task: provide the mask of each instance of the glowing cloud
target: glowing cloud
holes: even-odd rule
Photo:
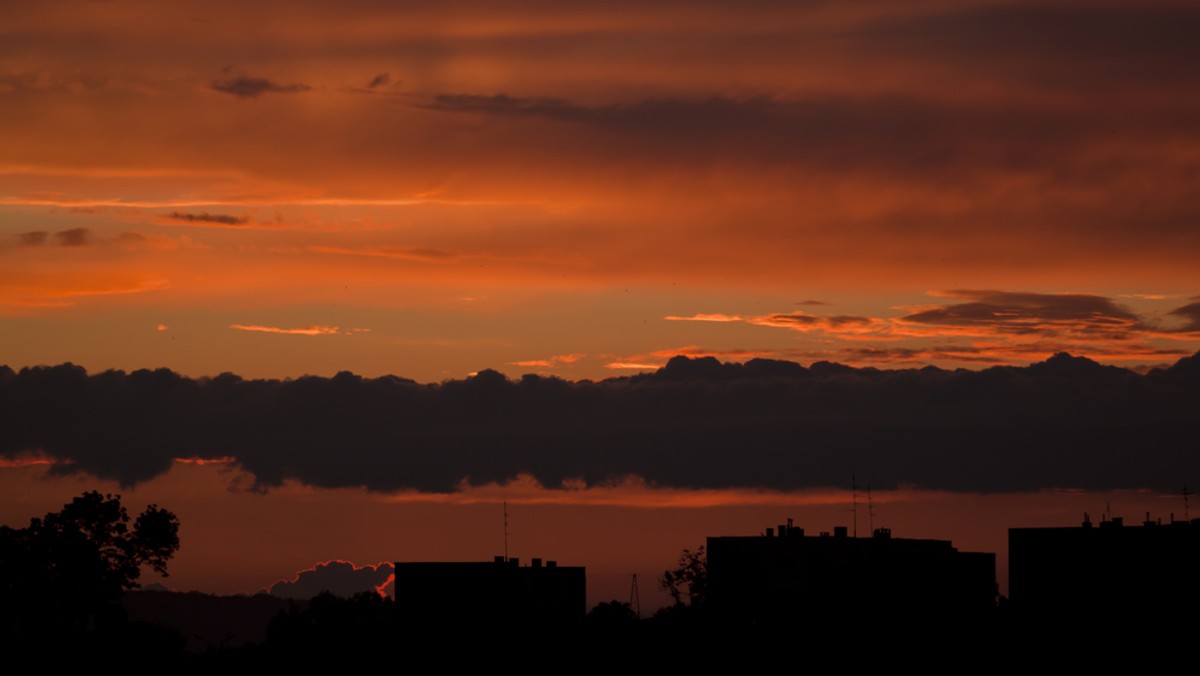
[[[643,363],[635,362],[614,361],[605,364],[605,368],[617,370],[654,370],[662,367],[663,363]]]
[[[554,356],[546,359],[540,359],[509,362],[515,366],[537,368],[552,368],[559,365],[575,363],[587,355],[581,354],[566,354]]]
[[[286,328],[256,325],[231,324],[230,328],[243,331],[293,335],[318,336],[321,335],[336,335],[342,333],[341,329],[336,326],[332,326],[314,325],[306,327],[294,328]]]
[[[41,451],[33,451],[18,453],[10,456],[0,455],[0,469],[5,468],[16,468],[38,466],[50,466],[64,464],[70,464],[70,461],[65,461],[59,460],[48,455]]]
[[[744,321],[744,317],[737,315],[729,315],[717,313],[711,314],[700,313],[690,316],[681,316],[669,315],[663,318],[668,321],[685,321],[708,322],[716,322],[720,323],[727,322],[737,322]]]
[[[237,462],[237,458],[230,456],[224,456],[208,458],[194,456],[192,457],[178,457],[173,459],[176,463],[201,466],[210,465],[232,464]]]

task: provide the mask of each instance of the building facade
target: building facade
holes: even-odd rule
[[[804,530],[789,524],[767,529],[759,536],[710,537],[707,541],[709,605],[713,614],[738,623],[794,623],[799,618],[825,618],[851,616],[924,614],[948,617],[985,613],[996,606],[995,554],[959,552],[949,541],[893,538],[889,529],[876,529],[870,538],[851,537],[844,526],[817,536],[806,536]]]

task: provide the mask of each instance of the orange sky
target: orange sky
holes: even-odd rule
[[[1055,2],[627,2],[383,2],[0,2],[0,363],[14,368],[71,361],[91,370],[167,367],[184,374],[283,378],[343,371],[437,382],[485,369],[595,379],[652,370],[677,353],[741,361],[756,357],[880,366],[979,367],[1036,362],[1062,350],[1137,369],[1170,363],[1200,349],[1200,55],[1194,2]]]
[[[1059,5],[1055,3],[779,3],[520,3],[498,10],[487,3],[450,2],[433,9],[393,3],[206,3],[8,4],[0,50],[0,321],[5,331],[4,362],[15,365],[76,361],[90,368],[168,366],[196,376],[227,370],[278,377],[343,370],[438,380],[488,367],[603,378],[614,364],[659,364],[675,350],[873,363],[974,364],[977,356],[1025,363],[1064,349],[1124,363],[1160,364],[1196,350],[1195,318],[1169,316],[1198,293],[1196,163],[1199,138],[1194,39],[1179,27],[1195,16],[1188,3]],[[1185,335],[1138,331],[1097,340],[1047,329],[1021,338],[941,325],[918,332],[850,332],[758,321],[743,325],[668,324],[663,318],[715,314],[759,318],[796,312],[894,321],[915,308],[946,303],[959,289],[1104,296],[1153,323],[1193,328]],[[246,336],[231,325],[329,330]]]

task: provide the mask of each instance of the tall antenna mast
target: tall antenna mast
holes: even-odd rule
[[[631,583],[630,599],[629,604],[636,617],[641,618],[640,609],[640,601],[638,585],[638,577],[636,573],[633,573]]]
[[[853,535],[856,539],[858,537],[857,530],[857,494],[856,475],[852,472],[852,499],[853,521]]]
[[[871,491],[871,487],[868,483],[867,488],[868,508],[869,522],[869,526],[872,536],[874,535],[873,516],[873,505]]]
[[[1185,513],[1185,521],[1190,521],[1189,508],[1189,496],[1192,494],[1186,486],[1183,487],[1182,493],[1184,501]]]
[[[509,527],[508,529],[509,524],[507,508],[507,503],[505,500],[503,503],[504,527],[504,559],[506,563],[509,560],[508,549]]]

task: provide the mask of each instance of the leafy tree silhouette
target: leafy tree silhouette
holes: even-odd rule
[[[587,620],[590,627],[603,629],[619,629],[626,628],[637,623],[639,619],[629,603],[614,600],[599,603],[588,612]]]
[[[122,620],[118,601],[124,592],[137,587],[143,565],[167,576],[167,562],[179,548],[178,518],[167,510],[151,505],[132,522],[119,496],[92,491],[75,498],[60,510],[32,520],[23,530],[0,526],[0,604],[3,628],[9,640],[35,639],[49,630],[72,635]]]
[[[704,545],[695,550],[685,549],[681,552],[677,568],[665,571],[659,580],[661,587],[669,592],[677,606],[684,606],[683,598],[686,593],[688,607],[698,608],[703,605],[707,595],[707,562]]]

